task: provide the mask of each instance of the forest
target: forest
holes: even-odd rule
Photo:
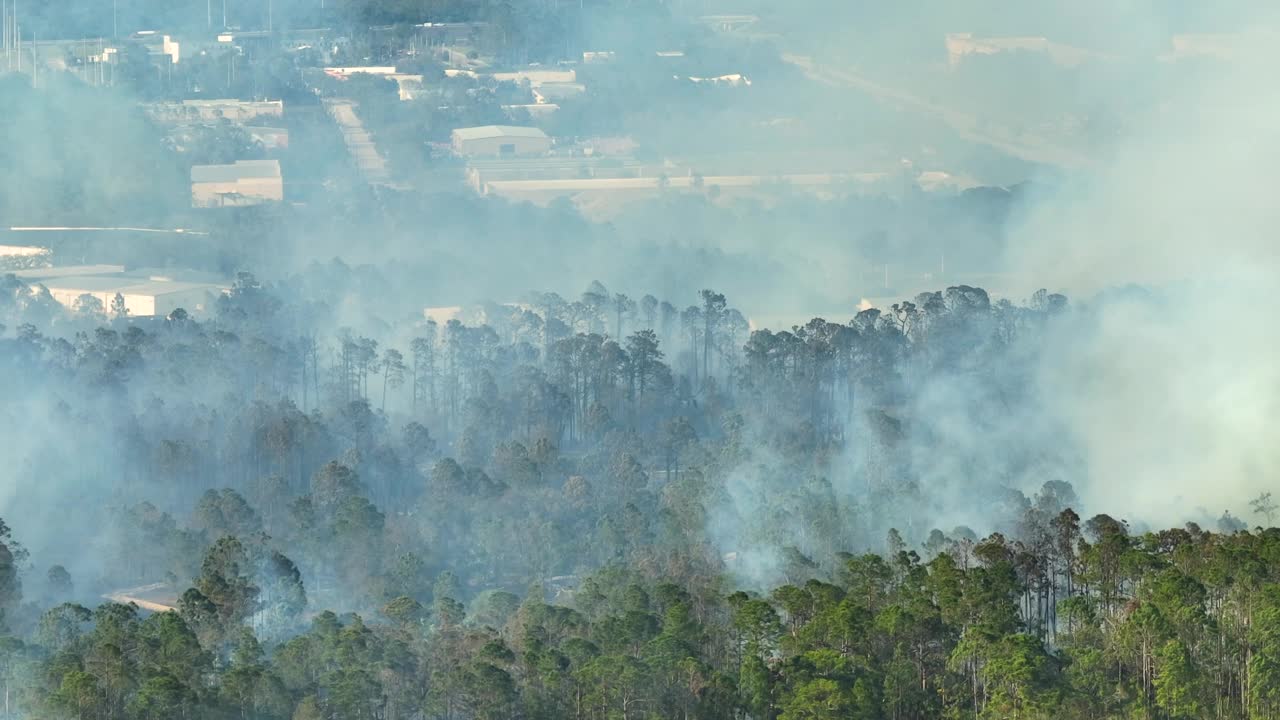
[[[690,298],[632,297],[594,282],[578,297],[531,291],[520,303],[482,305],[440,322],[422,314],[349,329],[321,290],[358,271],[334,266],[267,284],[244,272],[206,319],[182,311],[144,319],[86,300],[69,311],[11,274],[0,282],[0,376],[7,441],[0,458],[28,478],[8,501],[0,555],[0,673],[7,716],[38,718],[444,718],[753,718],[1273,718],[1280,715],[1280,532],[1268,493],[1242,509],[1258,526],[1230,514],[1181,527],[1150,527],[1085,506],[1072,485],[1082,471],[1017,410],[1037,405],[1032,369],[1057,324],[1089,322],[1094,310],[1042,291],[1017,304],[959,285],[836,322],[819,319],[782,331],[754,328],[723,294],[707,289]],[[954,438],[957,408],[939,404],[943,388],[961,388],[972,434],[1004,445],[992,454]],[[172,611],[154,611],[119,599],[134,588],[160,588]],[[998,402],[1018,429],[992,423],[985,402]]]

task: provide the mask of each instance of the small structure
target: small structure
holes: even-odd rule
[[[454,151],[459,155],[470,157],[508,157],[545,155],[551,150],[551,139],[541,129],[530,127],[508,126],[499,126],[495,125],[455,129],[452,134],[452,143]]]
[[[146,30],[137,32],[130,36],[132,40],[138,43],[147,50],[149,58],[155,63],[161,65],[176,64],[180,63],[180,44],[167,35],[160,34],[155,31]]]
[[[586,91],[585,86],[579,83],[564,82],[564,83],[558,82],[554,83],[543,83],[531,90],[537,104],[556,104],[560,101],[581,95]]]
[[[265,150],[274,150],[287,149],[289,144],[289,133],[286,128],[264,127],[245,127],[244,129],[255,142],[260,143]]]
[[[396,74],[396,67],[392,66],[360,66],[356,67],[328,67],[324,68],[325,74],[338,79],[345,79],[353,75],[361,74],[387,76]]]
[[[283,201],[283,183],[279,160],[241,160],[229,165],[194,165],[191,171],[192,193],[192,206],[199,208],[238,207]]]

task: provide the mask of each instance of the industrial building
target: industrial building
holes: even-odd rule
[[[228,165],[193,165],[191,172],[192,206],[199,208],[242,207],[283,201],[283,182],[279,160],[240,160]]]
[[[51,251],[47,248],[28,246],[22,246],[0,245],[0,272],[4,272],[48,267],[51,263]]]
[[[201,313],[209,309],[219,289],[212,286],[194,283],[143,280],[102,276],[72,277],[58,278],[42,283],[56,301],[69,308],[74,308],[78,299],[86,295],[94,297],[102,302],[104,308],[110,308],[116,295],[121,295],[129,316],[165,316],[179,308],[185,309],[190,313]]]
[[[127,270],[119,264],[44,268],[13,273],[26,282],[44,286],[55,300],[70,309],[74,309],[82,296],[90,296],[102,302],[103,308],[110,308],[117,295],[122,298],[128,314],[135,317],[166,316],[179,307],[194,315],[212,310],[212,303],[229,288],[223,283],[212,282],[213,278],[192,273],[177,274],[165,271],[147,269]]]
[[[208,122],[226,120],[236,123],[245,123],[256,118],[282,118],[284,113],[283,101],[244,101],[233,99],[212,99],[208,100],[185,100],[180,103],[153,103],[145,106],[149,115],[155,122],[170,123],[183,123],[199,121]]]
[[[468,157],[499,157],[538,156],[547,154],[551,150],[552,141],[541,129],[530,127],[506,126],[481,126],[455,129],[452,134],[452,145],[455,153]]]
[[[555,104],[562,100],[577,97],[585,93],[586,89],[583,84],[571,82],[563,83],[543,83],[531,89],[537,104]]]

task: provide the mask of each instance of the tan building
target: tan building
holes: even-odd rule
[[[551,148],[551,139],[541,129],[530,127],[506,126],[481,126],[477,127],[455,129],[452,134],[452,145],[455,152],[460,155],[470,157],[499,157],[538,156],[547,154]]]
[[[192,207],[201,208],[234,207],[249,206],[283,201],[283,183],[279,160],[241,160],[229,165],[215,165],[193,166],[191,172],[192,194]]]
[[[103,276],[74,276],[50,279],[42,282],[56,301],[73,310],[78,300],[86,294],[103,302],[103,308],[109,312],[117,293],[122,297],[129,316],[166,316],[180,307],[192,314],[200,314],[212,309],[212,302],[224,291],[220,287],[206,284]]]
[[[282,118],[284,111],[282,101],[244,101],[232,99],[212,99],[210,100],[186,100],[180,103],[154,103],[146,106],[148,114],[157,122],[178,123],[227,120],[234,123],[245,123],[258,118]]]

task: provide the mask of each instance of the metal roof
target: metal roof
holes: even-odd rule
[[[117,293],[130,296],[159,296],[179,292],[206,290],[212,292],[221,292],[223,286],[207,283],[157,281],[133,278],[123,278],[116,276],[80,276],[78,277],[61,277],[47,280],[40,283],[51,291],[67,293],[75,292],[88,293]]]
[[[507,137],[518,138],[524,138],[547,139],[549,137],[541,129],[530,127],[489,125],[491,126],[484,126],[454,129],[453,134],[461,140],[472,140]]]
[[[207,182],[211,183],[230,182],[236,182],[240,180],[251,179],[280,178],[281,174],[280,166],[278,160],[261,160],[245,161],[241,160],[229,165],[196,165],[191,168],[191,182],[196,183]]]

